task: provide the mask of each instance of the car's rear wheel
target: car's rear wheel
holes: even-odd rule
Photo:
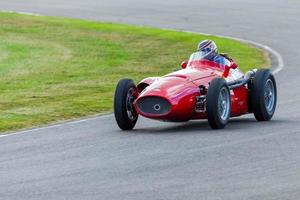
[[[137,89],[135,85],[131,79],[123,79],[121,80],[120,80],[116,88],[114,99],[114,113],[116,121],[120,129],[125,130],[129,130],[133,129],[137,121],[138,117],[138,115],[134,108],[133,103],[137,96]]]
[[[212,129],[221,129],[225,127],[229,119],[231,111],[231,104],[230,91],[225,80],[222,78],[216,78],[211,81],[211,82],[209,86],[206,98],[206,111],[209,123]]]
[[[277,98],[277,92],[275,79],[268,69],[261,69],[256,72],[254,77],[251,83],[251,90],[250,97],[251,97],[250,101],[252,110],[255,117],[257,121],[266,121],[270,120],[273,116],[276,108]]]

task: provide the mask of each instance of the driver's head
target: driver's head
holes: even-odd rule
[[[217,54],[217,47],[214,41],[210,40],[203,40],[203,41],[199,43],[198,48],[197,50],[203,53],[204,56],[202,57],[209,60],[214,58]]]

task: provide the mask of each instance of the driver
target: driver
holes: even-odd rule
[[[197,50],[203,53],[203,58],[207,60],[212,61],[224,66],[234,66],[235,69],[237,66],[233,59],[228,56],[227,54],[218,54],[218,50],[216,45],[214,41],[210,40],[203,40],[203,41],[199,43],[198,48]]]
[[[238,79],[242,77],[243,77],[243,75],[241,71],[236,67],[238,67],[234,60],[231,58],[226,54],[219,54],[218,51],[217,47],[214,41],[210,40],[204,40],[198,44],[198,51],[202,53],[204,59],[217,63],[223,66],[226,66],[231,67],[226,69],[225,70],[223,76],[224,77],[230,79]],[[229,68],[234,69],[229,72]],[[230,73],[230,77],[229,75]]]

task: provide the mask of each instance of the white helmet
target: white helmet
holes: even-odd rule
[[[216,54],[217,56],[217,50],[218,52],[217,46],[214,41],[210,40],[203,40],[203,41],[199,43],[198,48],[197,50],[203,53],[204,56],[203,57],[207,59],[212,59]]]

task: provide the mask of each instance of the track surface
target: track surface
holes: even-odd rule
[[[285,62],[285,69],[276,75],[279,93],[279,105],[273,121],[264,123],[256,123],[252,115],[232,120],[224,131],[211,131],[206,121],[196,121],[182,124],[162,123],[141,118],[134,132],[121,132],[117,127],[111,115],[29,131],[0,138],[0,199],[6,199],[157,199],[220,199],[224,200],[241,199],[300,199],[300,128],[299,124],[300,110],[300,84],[299,79],[300,69],[298,61],[300,54],[300,2],[296,0],[277,1],[271,0],[213,0],[207,1],[193,0],[186,2],[180,0],[166,1],[154,0],[150,1],[142,0],[84,0],[29,0],[25,1],[13,0],[0,0],[0,9],[91,19],[180,29],[233,36],[253,40],[271,46],[281,53]]]

